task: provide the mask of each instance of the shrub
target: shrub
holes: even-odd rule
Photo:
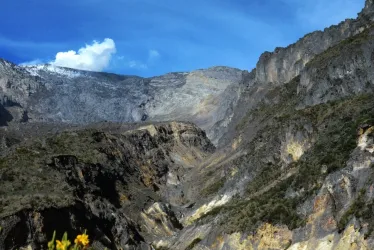
[[[206,196],[217,193],[224,185],[225,183],[225,178],[223,178],[216,182],[215,182],[202,190],[201,193],[204,196]]]

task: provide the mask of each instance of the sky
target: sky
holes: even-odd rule
[[[295,42],[307,33],[337,24],[347,18],[355,18],[363,7],[366,0],[186,0],[2,0],[0,7],[0,57],[18,64],[29,65],[46,63],[85,70],[110,72],[129,75],[152,76],[172,72],[188,71],[215,66],[227,66],[249,70],[254,68],[259,57],[265,51],[272,51],[277,47],[284,47]]]

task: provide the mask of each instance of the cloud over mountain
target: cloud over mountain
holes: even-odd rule
[[[114,41],[109,38],[105,38],[103,42],[94,41],[91,45],[87,44],[76,52],[77,51],[72,50],[65,52],[57,52],[55,59],[51,64],[58,66],[66,67],[84,70],[95,71],[101,71],[108,67],[112,57],[116,52],[116,46]]]

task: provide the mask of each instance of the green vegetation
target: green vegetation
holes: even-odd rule
[[[253,232],[264,222],[287,225],[290,230],[304,225],[306,220],[297,213],[297,206],[315,194],[328,174],[345,167],[352,151],[356,146],[357,130],[361,124],[374,124],[374,97],[371,93],[329,102],[301,110],[294,109],[296,103],[295,92],[299,79],[295,79],[285,87],[280,87],[272,91],[280,93],[281,99],[276,109],[271,105],[262,104],[259,108],[247,114],[238,129],[242,129],[249,122],[249,118],[259,120],[267,125],[260,130],[257,137],[266,138],[272,141],[273,136],[278,136],[281,132],[282,126],[292,126],[296,127],[306,121],[312,124],[314,137],[314,145],[296,162],[291,164],[287,169],[297,169],[296,173],[286,180],[281,181],[269,190],[248,200],[235,199],[227,205],[214,209],[200,220],[204,221],[211,217],[219,216],[221,230],[227,233],[239,231]],[[275,164],[264,164],[248,185],[246,190],[249,197],[276,180],[284,173],[288,171]],[[342,228],[352,215],[370,220],[370,215],[374,212],[373,205],[364,206],[362,202],[358,199],[339,224]],[[252,153],[251,158],[262,158],[261,155],[270,153],[267,149],[261,149],[258,153],[251,143],[248,149]],[[298,196],[285,198],[287,189],[298,191]],[[322,171],[323,166],[327,166],[327,171]],[[366,208],[359,212],[358,207]],[[241,159],[244,164],[245,160]]]
[[[13,213],[25,207],[25,203],[29,208],[36,209],[42,209],[46,207],[64,207],[70,205],[74,200],[74,191],[65,180],[65,175],[58,172],[54,164],[55,157],[60,156],[75,156],[79,164],[94,164],[105,161],[107,155],[101,151],[106,148],[108,154],[111,152],[110,143],[105,144],[95,141],[93,134],[97,131],[89,130],[83,130],[78,132],[65,132],[54,136],[27,141],[21,144],[6,156],[0,159],[0,176],[2,176],[2,183],[0,193],[3,198],[0,202],[0,216],[5,216]]]
[[[297,76],[292,80],[284,85],[275,87],[268,92],[266,98],[272,100],[277,99],[276,103],[260,103],[257,108],[253,110],[249,110],[239,123],[236,126],[236,130],[240,131],[244,130],[249,122],[252,121],[262,122],[274,117],[278,117],[282,114],[284,119],[288,119],[285,115],[294,111],[298,99],[297,96],[297,87],[300,82],[300,76]],[[275,105],[278,108],[274,108]]]
[[[291,98],[292,89],[288,91],[281,91],[283,100],[275,111],[271,105],[263,105],[250,113],[251,118],[259,120],[266,124],[258,133],[257,138],[265,138],[272,142],[272,137],[282,134],[282,126],[292,126],[296,127],[305,122],[312,124],[314,141],[313,145],[298,161],[291,164],[288,168],[297,169],[296,173],[286,180],[280,181],[271,189],[257,196],[250,196],[276,180],[284,173],[289,171],[276,164],[270,164],[262,163],[263,165],[247,187],[247,197],[251,197],[250,200],[235,199],[227,205],[216,208],[201,218],[201,223],[212,217],[219,215],[220,226],[223,232],[230,233],[238,231],[253,232],[264,222],[287,225],[290,230],[304,225],[306,220],[297,213],[297,206],[314,195],[321,186],[325,178],[328,174],[344,167],[352,151],[357,146],[357,130],[361,124],[374,124],[374,97],[371,93],[317,105],[301,110],[295,110],[295,98]],[[371,221],[370,216],[373,212],[373,205],[364,205],[359,199],[347,213],[339,224],[342,229],[351,216],[361,217]],[[254,146],[256,138],[247,146],[252,155],[245,159],[261,159],[262,154],[269,154],[272,146],[267,144],[257,152]],[[298,191],[298,196],[285,198],[287,189]],[[323,166],[327,166],[327,171],[322,171]],[[365,208],[359,211],[360,206]],[[293,85],[297,82],[295,78]],[[250,121],[246,120],[244,124]]]
[[[205,196],[209,196],[209,195],[217,193],[220,189],[224,186],[226,178],[222,178],[218,181],[217,181],[205,188],[201,191],[201,195]]]
[[[343,215],[339,221],[338,223],[338,227],[339,231],[343,231],[348,223],[352,218],[354,216],[359,217],[361,216],[359,216],[365,206],[365,199],[364,201],[365,195],[365,190],[361,190],[358,197],[357,198],[349,208]]]
[[[370,32],[370,28],[367,28],[366,30],[354,36],[348,38],[344,40],[315,57],[309,62],[307,63],[306,67],[313,68],[322,69],[326,67],[333,62],[332,59],[339,57],[344,57],[348,53],[349,55],[354,54],[361,54],[362,50],[361,46],[371,38]]]
[[[368,223],[368,230],[365,235],[365,239],[366,238],[370,236],[373,236],[374,228],[374,220],[373,216],[374,212],[374,205],[373,201],[369,201],[371,202],[367,203],[362,207],[355,214],[356,217],[361,219]]]
[[[349,208],[342,216],[338,223],[338,227],[339,231],[343,231],[344,230],[346,226],[353,217],[355,217],[364,221],[368,223],[368,229],[365,235],[365,238],[371,236],[374,231],[374,220],[373,216],[374,210],[374,205],[373,201],[366,202],[365,199],[366,198],[365,193],[366,195],[365,189],[361,189],[359,194],[358,196]]]
[[[213,217],[219,214],[221,215],[220,222],[220,227],[224,233],[243,232],[253,232],[264,222],[268,222],[274,224],[282,224],[286,225],[291,229],[304,225],[305,221],[296,212],[296,207],[298,204],[298,199],[288,199],[284,198],[288,183],[287,181],[283,181],[273,189],[263,194],[246,201],[238,199],[233,200],[230,204],[222,207],[216,208],[202,218],[200,220],[205,220],[206,218]]]
[[[72,155],[76,155],[79,160],[83,162],[91,164],[95,164],[100,161],[101,154],[98,150],[97,145],[101,145],[96,141],[96,131],[92,130],[85,130],[78,133],[73,133],[65,132],[53,137],[47,138],[47,143],[51,151],[59,152],[59,154]]]
[[[319,133],[317,134],[316,141],[312,148],[304,155],[298,165],[299,173],[292,184],[295,189],[302,189],[309,190],[314,187],[318,187],[319,183],[323,181],[327,174],[344,167],[352,151],[356,146],[357,134],[357,130],[361,124],[374,124],[374,114],[372,108],[374,106],[373,95],[362,95],[347,100],[331,102],[326,104],[323,104],[304,110],[297,112],[309,117],[319,129]],[[327,166],[328,171],[324,174],[321,170],[322,166]]]
[[[195,239],[189,244],[185,250],[191,250],[200,242],[201,242],[202,239],[198,238]]]
[[[74,241],[74,242],[73,246],[71,242],[68,238],[66,231],[63,235],[62,239],[60,240],[55,240],[56,236],[56,231],[54,231],[53,235],[52,240],[48,242],[48,250],[77,250],[90,249],[89,246],[89,241],[88,236],[85,231],[85,233],[78,235]]]
[[[285,172],[285,170],[282,171],[278,166],[275,166],[270,164],[261,169],[260,173],[258,173],[254,179],[250,182],[246,189],[246,193],[250,196],[253,192],[254,193],[263,187],[267,186],[269,183],[269,181],[275,180],[279,177],[281,176],[282,172]]]

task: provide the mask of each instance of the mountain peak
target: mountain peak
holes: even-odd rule
[[[84,71],[81,71],[73,69],[61,67],[50,64],[36,64],[38,65],[33,65],[21,66],[32,75],[35,76],[41,76],[38,74],[42,71],[47,71],[54,74],[61,75],[72,78],[81,76]]]
[[[363,14],[367,15],[374,12],[374,0],[366,0],[364,9],[363,9],[361,14]]]

